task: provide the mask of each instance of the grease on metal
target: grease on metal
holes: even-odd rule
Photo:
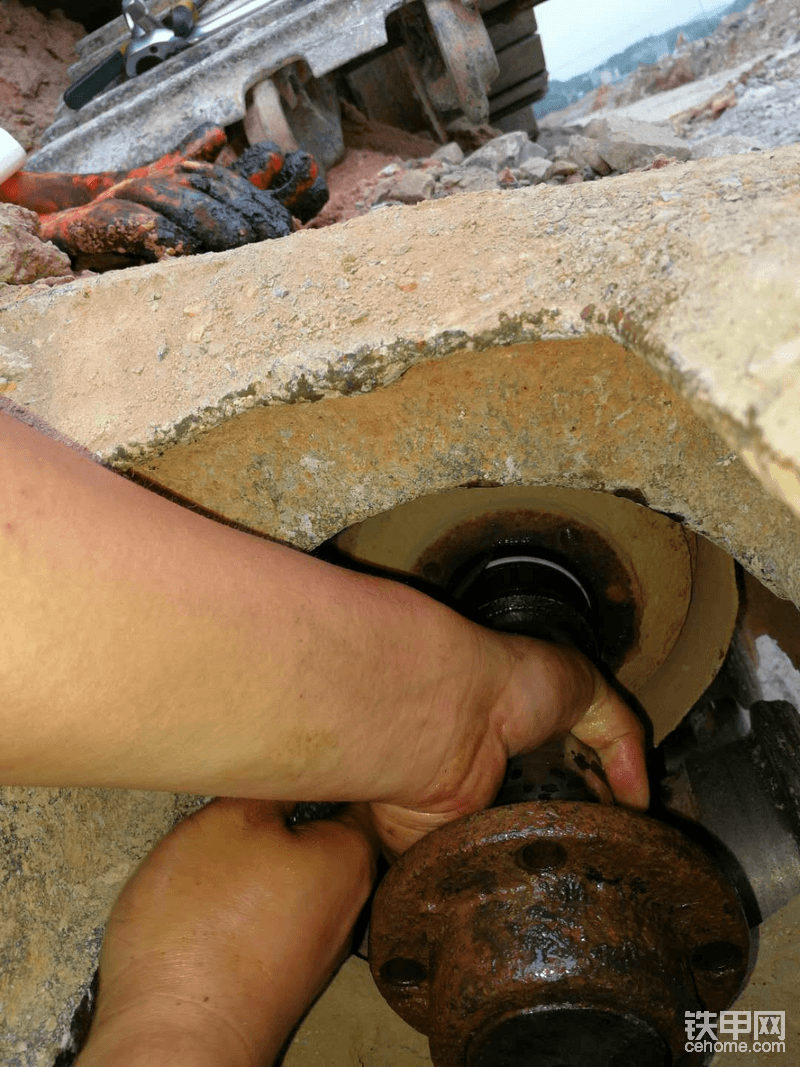
[[[576,521],[528,508],[496,510],[464,521],[429,546],[415,562],[411,572],[442,586],[471,558],[505,541],[514,541],[568,560],[569,568],[592,593],[597,611],[597,631],[600,656],[613,672],[620,667],[629,651],[638,645],[642,608],[626,568],[609,543],[596,531]]]
[[[395,1011],[429,1037],[435,1067],[462,1067],[475,1034],[488,1041],[497,1021],[535,1011],[555,1011],[564,1007],[623,1014],[662,1038],[682,1067],[700,1063],[684,1053],[684,1011],[725,1010],[739,992],[749,957],[749,929],[734,891],[703,851],[673,828],[637,813],[581,801],[500,806],[438,829],[404,855],[383,880],[372,911],[370,962],[378,986]],[[387,983],[384,975],[394,971],[422,976],[413,986]]]

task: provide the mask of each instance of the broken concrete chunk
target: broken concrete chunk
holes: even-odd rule
[[[449,164],[454,165],[460,164],[464,158],[464,153],[456,141],[452,141],[433,152],[429,158]]]
[[[663,151],[654,146],[639,144],[635,142],[617,141],[603,141],[598,143],[598,151],[601,157],[614,172],[623,173],[644,167],[651,163],[656,159],[664,155]]]
[[[597,141],[597,153],[614,171],[623,172],[647,165],[660,155],[685,161],[691,157],[691,149],[684,141],[676,136],[666,124],[652,124],[616,115],[611,115],[605,118],[592,120],[585,128],[585,134]]]
[[[435,178],[425,170],[409,169],[386,179],[379,185],[375,199],[376,203],[384,203],[388,201],[399,202],[405,204],[415,204],[426,199],[430,199],[433,194],[435,186]]]
[[[612,114],[604,118],[592,120],[585,128],[585,135],[599,141],[617,141],[640,144],[655,147],[663,154],[687,161],[690,157],[690,150],[685,141],[675,135],[668,123],[650,123]]]
[[[692,147],[692,159],[696,159],[739,154],[754,151],[763,151],[766,146],[755,138],[731,135],[727,136],[714,135],[702,138],[694,143]]]
[[[42,242],[38,236],[39,219],[34,212],[13,204],[0,204],[0,283],[15,285],[27,284],[41,279],[59,277],[72,274],[69,257],[50,242]]]
[[[591,138],[579,135],[572,135],[569,140],[566,151],[568,157],[580,166],[587,166],[600,175],[607,176],[611,171],[611,167],[599,154],[597,141]]]
[[[535,157],[524,161],[515,169],[521,178],[529,181],[533,183],[539,182],[543,180],[551,165],[550,159]]]
[[[514,131],[493,139],[472,153],[464,161],[464,165],[468,167],[481,167],[488,168],[497,172],[507,167],[515,167],[525,159],[529,158],[527,145],[534,149],[533,154],[537,154],[535,149],[526,132],[520,131]]]
[[[531,141],[529,141],[523,145],[519,155],[520,164],[530,159],[537,158],[539,159],[548,158],[548,153],[543,146]]]
[[[558,159],[549,165],[547,170],[544,176],[544,180],[550,180],[554,178],[566,178],[579,172],[579,166],[573,161],[569,159]]]
[[[440,187],[443,192],[470,192],[490,190],[498,188],[498,179],[497,174],[487,168],[478,167],[472,168],[461,167],[452,169],[441,178]]]

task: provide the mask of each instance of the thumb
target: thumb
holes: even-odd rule
[[[509,756],[529,751],[553,737],[569,731],[597,752],[614,795],[619,803],[641,809],[647,808],[649,796],[644,749],[644,730],[638,718],[612,686],[582,653],[571,647],[525,638],[514,638],[512,647],[516,660],[510,685],[510,710],[504,730]]]

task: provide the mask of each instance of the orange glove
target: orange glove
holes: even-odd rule
[[[294,228],[292,213],[303,222],[313,217],[328,200],[328,189],[311,155],[297,151],[285,157],[275,144],[266,141],[249,148],[237,159],[221,127],[205,126],[195,131],[178,149],[149,164],[130,171],[83,175],[19,171],[0,186],[0,200],[30,208],[41,215],[40,238],[52,241],[71,256],[74,267],[102,270],[180,255],[222,250],[290,234]]]

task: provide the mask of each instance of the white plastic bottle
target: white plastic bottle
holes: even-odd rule
[[[26,159],[26,153],[22,146],[4,129],[0,127],[0,184],[22,167]]]

